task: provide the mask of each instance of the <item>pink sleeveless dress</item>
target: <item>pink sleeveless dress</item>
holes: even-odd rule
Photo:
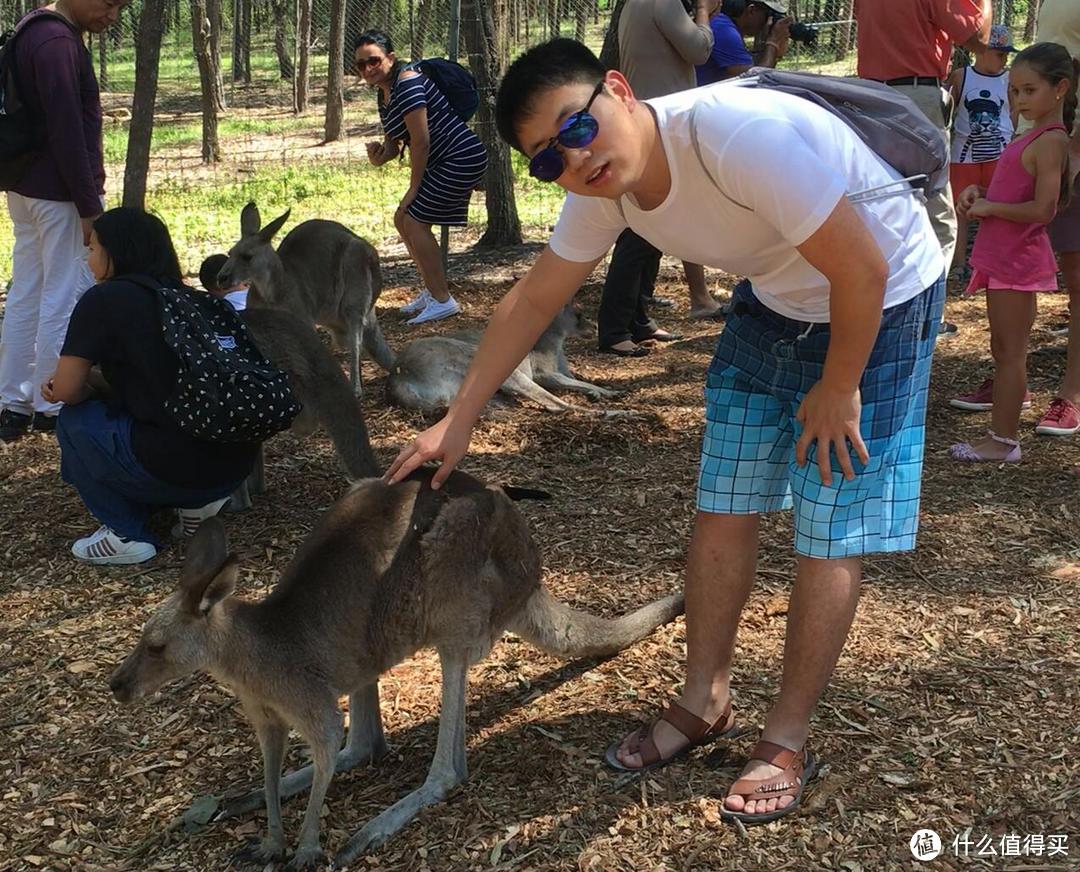
[[[1057,265],[1045,224],[1035,223],[1024,224],[992,216],[981,220],[970,261],[974,272],[965,293],[971,294],[980,290],[1011,289],[1025,291],[1058,291]],[[1011,142],[1002,153],[987,192],[986,200],[1005,203],[1021,203],[1034,200],[1036,180],[1023,166],[1021,156],[1026,146],[1048,130],[1065,130],[1064,125],[1054,124],[1035,129]]]

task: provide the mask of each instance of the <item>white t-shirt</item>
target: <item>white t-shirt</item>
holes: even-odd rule
[[[667,254],[750,278],[759,299],[772,310],[799,321],[829,322],[829,282],[795,250],[821,226],[843,196],[898,180],[901,176],[867,148],[844,122],[826,110],[801,98],[730,81],[646,101],[654,110],[671,175],[671,190],[662,204],[648,212],[638,209],[631,194],[621,198],[622,214],[613,200],[568,194],[550,243],[553,252],[568,261],[585,262],[601,257],[627,226]],[[923,205],[905,184],[897,186],[902,193],[854,205],[889,263],[885,309],[917,296],[944,273],[944,259]],[[697,132],[703,160],[696,155],[691,134],[691,114],[696,103]]]

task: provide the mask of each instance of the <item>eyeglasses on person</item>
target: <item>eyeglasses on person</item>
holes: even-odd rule
[[[596,86],[584,108],[568,117],[561,126],[556,136],[552,138],[544,148],[533,156],[529,163],[530,176],[547,183],[556,181],[565,170],[565,158],[558,146],[574,149],[583,148],[593,142],[598,134],[599,126],[597,121],[589,112],[592,104],[603,89],[605,81],[601,80]]]

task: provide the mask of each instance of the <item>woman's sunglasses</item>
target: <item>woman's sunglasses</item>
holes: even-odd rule
[[[369,56],[367,59],[354,62],[354,70],[358,73],[365,69],[372,70],[381,65],[385,58],[385,56]]]
[[[592,104],[603,89],[605,81],[601,80],[596,86],[584,108],[580,111],[571,115],[562,125],[557,135],[550,140],[545,148],[535,154],[529,162],[529,172],[532,177],[545,182],[555,182],[565,170],[565,159],[558,146],[574,149],[582,148],[593,142],[598,133],[598,121],[588,112]]]

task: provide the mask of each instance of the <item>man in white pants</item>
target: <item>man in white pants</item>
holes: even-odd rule
[[[34,10],[18,24],[14,45],[18,94],[44,127],[47,143],[7,194],[8,210],[14,225],[13,273],[0,336],[0,441],[13,441],[31,430],[53,431],[60,404],[47,402],[36,389],[37,382],[55,370],[71,311],[80,295],[94,282],[85,261],[91,223],[101,211],[105,177],[102,152],[102,116],[99,91],[91,57],[83,41],[84,33],[99,33],[114,22],[127,0],[58,0],[53,7]]]

